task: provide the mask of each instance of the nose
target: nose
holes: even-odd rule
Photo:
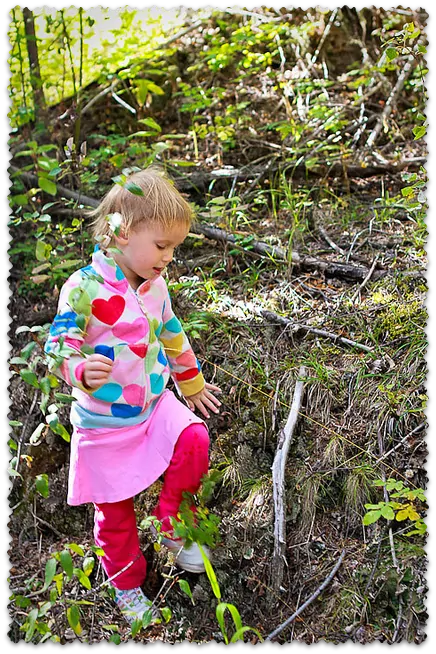
[[[162,261],[165,262],[165,266],[166,265],[172,261],[173,257],[173,252],[165,252],[162,257]]]

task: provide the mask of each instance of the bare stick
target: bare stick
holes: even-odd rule
[[[379,457],[375,463],[376,465],[386,458],[391,454],[402,446],[404,442],[408,440],[411,436],[420,431],[426,426],[426,422],[422,422],[415,428],[405,436],[398,442],[396,446],[395,446],[387,452],[383,454],[380,458]]]
[[[331,582],[339,568],[346,554],[346,550],[344,549],[332,571],[321,585],[299,609],[289,618],[266,637],[264,641],[269,641],[276,637],[280,633],[300,615],[320,594],[327,586]]]
[[[338,335],[328,331],[312,327],[302,323],[297,323],[285,317],[270,311],[264,310],[260,310],[259,313],[264,317],[270,320],[276,321],[284,325],[292,327],[295,332],[301,330],[330,339],[337,343],[337,342],[360,349],[366,352],[372,352],[373,348]]]
[[[279,435],[277,448],[272,467],[274,504],[275,508],[274,541],[274,550],[272,562],[273,583],[275,590],[279,589],[282,582],[285,559],[286,536],[285,517],[285,499],[286,495],[285,486],[285,471],[286,461],[296,424],[298,419],[302,398],[306,370],[303,365],[299,371],[294,393],[291,409],[285,426]]]
[[[332,249],[345,256],[346,255],[345,251],[336,244],[330,237],[322,226],[318,226],[318,230],[324,239]]]
[[[310,64],[311,68],[314,65],[320,52],[325,41],[331,29],[339,9],[335,9],[330,16],[329,22],[328,23],[323,34],[317,49],[311,59]]]
[[[368,149],[372,147],[378,137],[385,122],[391,113],[394,107],[394,105],[406,81],[412,70],[412,65],[415,58],[413,54],[410,54],[397,80],[397,82],[390,95],[387,101],[384,109],[382,113],[379,117],[376,125],[370,135],[366,143],[365,148]]]
[[[351,299],[351,301],[353,304],[359,294],[371,278],[380,255],[380,253],[377,253],[371,266],[371,267],[363,281],[354,294]]]

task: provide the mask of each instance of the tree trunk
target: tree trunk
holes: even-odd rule
[[[34,103],[35,118],[40,118],[42,111],[46,110],[46,105],[40,72],[37,42],[35,32],[35,25],[33,12],[27,8],[23,8],[23,14],[27,48],[30,70],[30,82],[32,87]]]

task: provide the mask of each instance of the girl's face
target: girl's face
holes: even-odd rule
[[[121,254],[117,253],[114,257],[132,287],[136,289],[143,281],[155,278],[161,274],[168,264],[172,261],[175,248],[183,242],[190,230],[184,225],[178,225],[168,228],[156,224],[149,226],[140,226],[130,232],[129,236],[115,236],[116,246],[121,250]]]

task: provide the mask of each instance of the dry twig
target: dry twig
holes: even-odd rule
[[[298,610],[294,612],[294,614],[272,632],[265,638],[265,641],[269,641],[276,637],[280,633],[300,615],[320,594],[324,590],[334,577],[340,566],[346,554],[346,550],[344,548],[337,562],[329,575],[321,585]]]
[[[282,582],[285,559],[286,536],[285,517],[285,471],[286,461],[295,428],[299,414],[302,398],[306,369],[302,366],[299,371],[294,393],[291,409],[285,426],[279,435],[277,448],[272,468],[273,480],[273,491],[275,510],[274,539],[274,550],[272,562],[273,584],[277,591],[280,587]]]

